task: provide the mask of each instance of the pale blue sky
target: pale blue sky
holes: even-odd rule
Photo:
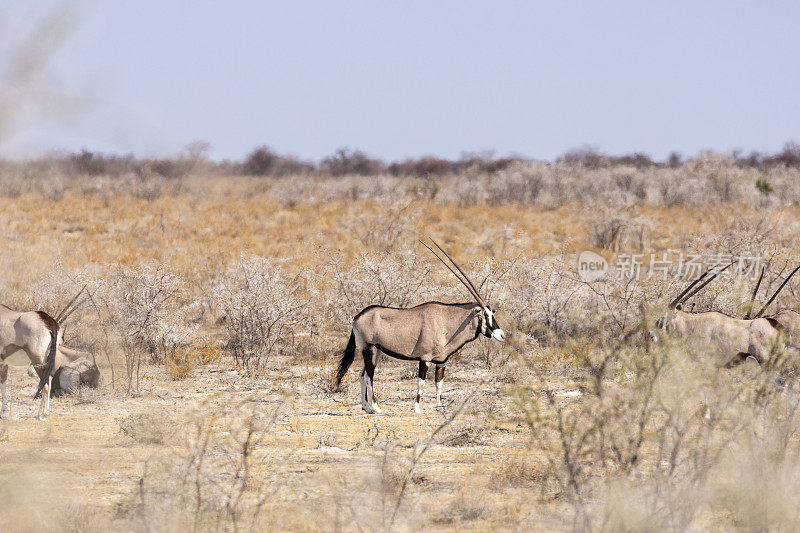
[[[613,154],[643,151],[662,159],[673,149],[690,156],[705,148],[779,150],[786,140],[800,140],[800,2],[657,2],[363,1],[221,2],[135,1],[83,3],[71,14],[79,21],[39,82],[47,88],[22,102],[0,152],[12,156],[35,155],[49,149],[88,149],[144,155],[173,154],[191,140],[209,140],[214,158],[240,158],[257,145],[266,144],[281,152],[316,160],[345,145],[390,160],[430,153],[456,158],[462,150],[493,150],[549,160],[571,148],[588,144]],[[56,2],[0,1],[0,49],[7,56]]]

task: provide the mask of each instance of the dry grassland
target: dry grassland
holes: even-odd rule
[[[762,253],[769,267],[761,301],[794,263],[800,208],[789,201],[710,200],[702,205],[631,200],[616,206],[587,199],[552,205],[435,200],[417,191],[430,181],[369,178],[260,180],[243,178],[188,177],[178,182],[139,183],[148,193],[87,182],[61,184],[54,196],[47,187],[0,197],[0,296],[10,307],[57,310],[85,283],[95,296],[67,327],[67,343],[93,350],[103,373],[102,387],[54,400],[48,421],[36,421],[35,382],[17,365],[10,373],[11,417],[0,422],[0,530],[33,531],[58,526],[68,530],[346,530],[716,529],[743,528],[792,529],[800,524],[796,493],[800,480],[794,408],[799,400],[790,362],[777,367],[721,372],[703,358],[703,347],[667,343],[653,348],[637,326],[654,318],[660,305],[686,283],[678,279],[607,283],[590,290],[574,274],[575,254],[589,248],[612,259],[617,253],[673,250]],[[330,390],[330,379],[346,340],[348,317],[370,303],[410,305],[430,299],[465,301],[465,292],[415,241],[431,234],[481,282],[514,339],[501,348],[477,340],[449,363],[444,386],[445,410],[436,411],[433,383],[429,380],[420,416],[412,412],[416,365],[384,358],[376,371],[376,391],[387,416],[362,415],[358,400],[357,361],[338,394]],[[741,313],[753,282],[726,278],[695,299],[699,308]],[[281,308],[293,316],[275,318],[276,330],[264,334],[255,318],[231,318],[244,304],[268,313]],[[791,308],[797,301],[792,283],[778,304]],[[623,225],[616,237],[604,235],[617,220]]]

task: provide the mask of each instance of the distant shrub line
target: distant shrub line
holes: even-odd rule
[[[164,158],[143,158],[132,155],[105,154],[84,149],[76,153],[43,157],[32,162],[56,167],[64,175],[112,176],[131,175],[175,178],[185,176],[200,169],[209,174],[275,177],[294,175],[318,175],[324,177],[336,177],[349,175],[436,176],[458,175],[467,172],[493,173],[505,170],[517,163],[532,163],[530,159],[519,157],[495,157],[493,152],[465,153],[458,159],[454,160],[428,155],[389,163],[366,154],[362,151],[343,148],[317,162],[302,160],[294,156],[278,154],[267,146],[256,147],[241,161],[212,161],[205,157],[209,143],[197,142],[189,145],[177,156]],[[693,160],[674,152],[665,160],[659,162],[643,152],[616,156],[604,154],[592,148],[580,148],[566,152],[552,163],[560,165],[572,165],[588,169],[598,169],[629,166],[640,170],[654,168],[677,168]],[[779,153],[762,153],[755,150],[744,156],[741,151],[733,151],[729,156],[732,163],[740,168],[750,168],[765,170],[778,167],[800,168],[800,144],[788,141]]]

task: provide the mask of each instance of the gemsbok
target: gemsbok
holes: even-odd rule
[[[0,393],[2,397],[2,408],[0,408],[0,418],[6,418],[9,412],[6,393],[8,370],[8,365],[3,361],[19,350],[24,351],[40,376],[40,381],[35,395],[41,394],[42,398],[38,418],[43,421],[48,416],[51,385],[57,353],[63,335],[61,326],[68,316],[77,309],[80,304],[70,308],[83,290],[54,318],[43,311],[16,312],[5,305],[0,305]]]
[[[693,313],[682,310],[683,304],[730,266],[730,264],[715,273],[699,286],[697,285],[710,273],[710,269],[696,279],[669,304],[667,313],[656,322],[656,327],[673,336],[692,342],[706,343],[720,359],[721,366],[730,368],[737,365],[752,356],[760,363],[767,362],[781,343],[781,336],[774,321],[766,318],[740,319],[715,311]]]
[[[53,368],[51,388],[51,396],[58,396],[74,392],[81,386],[97,388],[100,382],[100,372],[94,357],[91,353],[69,347],[62,343],[58,347]],[[42,367],[35,367],[31,365],[28,370],[28,375],[41,379]]]
[[[356,353],[361,353],[364,361],[364,367],[360,374],[362,409],[368,414],[381,412],[374,395],[373,380],[379,352],[399,359],[419,362],[417,395],[414,404],[414,411],[418,414],[424,384],[430,364],[436,365],[435,376],[437,407],[442,407],[441,397],[445,368],[449,358],[465,345],[483,335],[495,341],[504,342],[506,334],[496,322],[493,309],[483,300],[478,291],[463,271],[432,238],[433,243],[451,262],[455,270],[427,244],[423,243],[461,282],[475,299],[474,303],[454,303],[428,302],[409,308],[396,308],[374,305],[365,308],[355,316],[347,346],[338,366],[334,389],[338,390],[342,380],[354,360]]]

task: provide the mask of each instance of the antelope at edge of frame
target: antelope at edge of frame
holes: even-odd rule
[[[730,263],[701,283],[712,271],[708,269],[671,301],[665,315],[656,320],[656,328],[670,335],[689,340],[714,343],[710,346],[720,358],[721,366],[730,368],[744,362],[748,357],[752,357],[761,364],[768,361],[780,345],[783,337],[778,324],[774,319],[757,317],[740,319],[717,311],[689,312],[683,310],[683,304],[701,290],[734,263]],[[650,336],[656,343],[659,339],[657,331],[651,331]]]
[[[0,394],[2,398],[2,406],[0,410],[0,418],[7,418],[9,410],[7,400],[7,386],[8,366],[4,361],[14,353],[21,350],[27,354],[31,364],[36,368],[40,376],[39,384],[35,396],[42,395],[38,418],[44,421],[49,414],[51,385],[52,378],[57,369],[55,368],[58,350],[61,344],[63,332],[61,327],[66,320],[83,302],[75,303],[77,299],[85,289],[85,286],[54,318],[43,311],[15,311],[4,305],[0,305]]]

